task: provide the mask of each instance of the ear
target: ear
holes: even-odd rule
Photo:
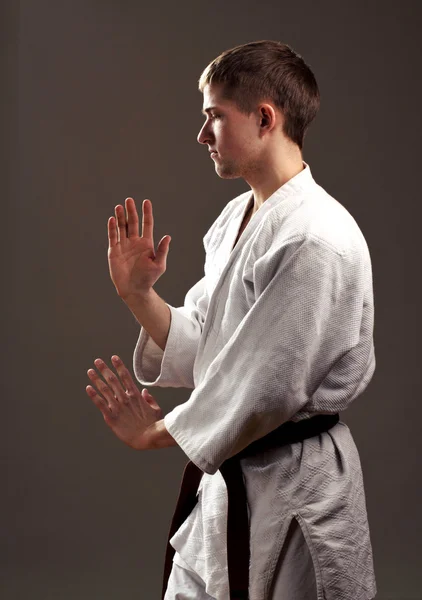
[[[264,127],[270,130],[275,126],[276,122],[276,114],[273,107],[269,104],[263,104],[260,108],[260,127],[264,128]]]

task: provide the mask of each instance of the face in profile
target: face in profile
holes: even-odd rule
[[[206,85],[204,89],[203,110],[206,120],[197,137],[198,142],[207,146],[209,151],[214,151],[217,153],[210,155],[215,165],[216,172],[221,178],[230,179],[242,177],[247,177],[248,172],[256,167],[261,143],[259,133],[259,126],[260,120],[257,112],[248,116],[240,112],[232,101],[222,99],[221,86],[211,85]]]

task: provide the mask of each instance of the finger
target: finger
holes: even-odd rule
[[[119,237],[119,242],[124,243],[127,239],[127,225],[125,213],[124,209],[122,205],[115,205],[115,213],[117,222]]]
[[[139,220],[135,202],[132,198],[126,198],[126,205],[127,225],[128,237],[139,237]]]
[[[118,236],[116,224],[116,220],[114,217],[110,217],[108,221],[108,230],[109,248],[111,248],[117,245],[118,241]]]
[[[134,382],[130,372],[124,364],[122,360],[117,355],[113,355],[111,358],[113,365],[116,369],[121,381],[124,385],[125,390],[130,393],[134,395],[139,393],[139,389]]]
[[[164,236],[160,241],[157,247],[156,254],[156,262],[165,267],[166,267],[166,261],[169,249],[169,246],[171,241],[171,237],[169,236]]]
[[[142,396],[148,403],[149,404],[156,409],[160,409],[161,411],[161,407],[156,403],[155,399],[149,392],[145,387],[142,391]]]
[[[104,361],[100,359],[96,359],[94,362],[95,365],[99,370],[101,374],[104,378],[109,387],[112,392],[114,401],[127,404],[129,400],[125,392],[125,390],[116,374],[110,369]]]
[[[102,396],[97,393],[97,392],[91,385],[86,386],[86,391],[88,395],[93,402],[101,411],[105,417],[110,418],[114,416],[107,403]]]
[[[98,391],[102,396],[107,404],[110,410],[114,413],[118,413],[118,403],[115,397],[114,392],[106,383],[102,380],[94,369],[88,369],[87,373],[90,379],[95,386]]]
[[[152,208],[152,204],[149,199],[144,199],[142,206],[143,215],[142,224],[142,237],[149,238],[153,246],[153,230],[154,222]]]

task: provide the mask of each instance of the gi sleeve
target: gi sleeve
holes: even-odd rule
[[[158,346],[142,326],[133,355],[133,367],[136,378],[142,385],[165,387],[179,387],[194,388],[193,368],[209,302],[205,274],[203,278],[194,285],[185,296],[184,306],[176,308],[167,303],[171,313],[171,319],[169,333],[164,351]],[[233,203],[229,202],[222,211],[203,237],[203,244],[206,256],[206,264],[212,261],[212,254],[219,240],[218,229],[223,221],[227,216]]]
[[[373,369],[372,324],[370,293],[367,281],[369,273],[365,255],[361,248],[348,252],[341,252],[317,238],[308,237],[284,244],[282,248],[270,249],[244,269],[245,276],[251,279],[256,299],[239,323],[232,336],[210,364],[204,377],[186,402],[177,406],[164,417],[165,426],[189,458],[206,473],[214,474],[225,460],[290,419],[307,404],[311,406],[316,397],[326,400],[327,413],[336,413],[355,396],[363,377],[370,378]],[[365,302],[369,311],[363,322]],[[329,384],[323,389],[328,378]]]
[[[133,359],[133,366],[135,375],[138,381],[144,385],[164,387],[179,387],[194,388],[193,373],[193,367],[208,305],[208,295],[206,289],[205,276],[188,291],[185,297],[184,306],[176,308],[168,304],[171,314],[170,328],[164,352],[156,343],[142,326],[135,349]]]

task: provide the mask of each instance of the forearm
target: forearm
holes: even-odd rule
[[[167,430],[164,423],[164,418],[152,424],[148,429],[149,441],[148,445],[150,449],[157,449],[177,445],[177,443]]]
[[[170,327],[171,319],[171,313],[169,308],[163,299],[151,288],[148,293],[129,297],[123,299],[126,304],[133,314],[139,323],[148,333],[157,345],[164,351],[166,344]]]

